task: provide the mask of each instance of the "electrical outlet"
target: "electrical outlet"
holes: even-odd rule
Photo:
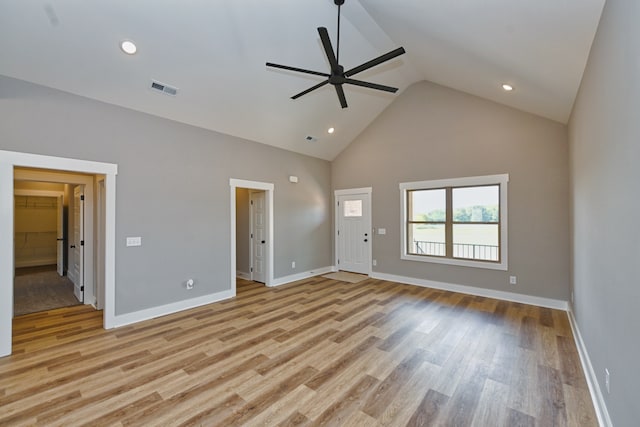
[[[607,393],[610,394],[610,374],[608,369],[606,367],[605,370],[605,385]]]
[[[192,290],[194,286],[194,280],[192,279],[188,279],[186,283],[186,289],[188,290]]]
[[[292,269],[295,269],[296,267],[296,262],[294,261],[292,261],[291,266]]]
[[[373,259],[375,260],[372,260],[372,264],[373,266],[377,266],[377,260]]]
[[[512,285],[516,285],[517,283],[517,277],[515,276],[511,276],[510,275],[509,282]]]

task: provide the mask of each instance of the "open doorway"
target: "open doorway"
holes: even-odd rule
[[[67,230],[66,223],[69,201],[66,195],[68,184],[19,180],[14,182],[14,251],[15,261],[13,315],[16,316],[81,304],[84,300],[74,293],[74,284],[67,275],[67,244]]]
[[[16,202],[14,213],[15,241],[14,316],[22,314],[80,304],[88,304],[98,308],[98,296],[105,292],[98,292],[95,277],[95,267],[100,261],[94,257],[95,248],[104,244],[104,236],[97,231],[93,221],[97,205],[93,194],[97,176],[87,174],[71,173],[53,170],[16,167],[14,173],[14,195]],[[56,187],[62,194],[55,199],[46,197],[43,189],[39,194],[31,194],[35,188],[46,188]],[[51,273],[51,265],[55,262],[57,277]],[[35,270],[21,270],[20,267],[40,267]],[[70,283],[73,298],[69,298],[67,290]],[[25,197],[19,196],[26,193]]]
[[[105,199],[103,217],[104,221],[103,246],[104,259],[102,259],[104,276],[104,326],[107,330],[117,325],[115,310],[115,182],[118,166],[113,164],[0,150],[0,235],[7,237],[0,240],[0,356],[11,355],[15,257],[14,256],[14,184],[15,180],[67,183],[78,185],[85,185],[85,242],[91,241],[91,245],[85,247],[84,259],[85,263],[85,304],[88,297],[87,282],[91,282],[91,291],[95,295],[93,285],[96,281],[94,275],[97,262],[94,256],[94,205],[93,200],[96,182],[100,179],[104,179]],[[42,173],[54,174],[56,179],[43,178]]]
[[[234,179],[230,179],[231,211],[231,285],[234,295],[236,294],[237,278],[247,281],[255,281],[263,283],[267,286],[271,286],[273,279],[273,190],[275,186],[271,183],[267,183]]]
[[[236,255],[237,277],[246,280],[262,283],[266,282],[267,235],[266,191],[262,190],[256,190],[244,188],[236,188]]]

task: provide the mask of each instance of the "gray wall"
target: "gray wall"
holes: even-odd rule
[[[562,300],[568,300],[569,264],[569,198],[567,129],[564,125],[428,82],[421,82],[411,86],[368,127],[332,164],[332,183],[334,189],[372,186],[372,219],[374,228],[387,228],[387,235],[375,235],[373,243],[373,257],[378,263],[374,271],[410,277],[519,293]],[[400,260],[400,182],[499,174],[510,174],[508,201],[509,216],[508,220],[509,272]],[[509,285],[509,275],[517,275],[518,285]]]
[[[116,210],[116,315],[230,289],[230,233],[229,178],[235,178],[274,183],[274,214],[275,278],[291,274],[290,261],[295,258],[300,272],[331,265],[331,220],[330,166],[328,162],[95,101],[6,77],[0,77],[0,149],[113,163],[118,164]],[[125,236],[142,236],[142,247],[125,247]],[[182,284],[189,278],[195,279],[195,289],[187,292]],[[301,181],[294,187],[287,181],[290,174],[298,175]]]
[[[636,213],[640,210],[639,186],[640,180],[640,81],[640,5],[637,1],[607,0],[569,125],[573,220],[573,271],[574,313],[612,420],[615,426],[636,426],[640,417],[640,409],[638,405],[640,345],[638,327],[640,323],[638,265],[640,258],[640,230]],[[609,369],[611,376],[611,394],[606,393],[604,377],[605,367]]]
[[[250,221],[249,190],[244,188],[237,188],[236,191],[236,270],[243,273],[250,274]]]

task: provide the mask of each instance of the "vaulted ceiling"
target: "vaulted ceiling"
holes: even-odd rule
[[[331,84],[293,101],[289,97],[321,81],[319,77],[266,68],[267,61],[325,72],[330,70],[316,28],[324,25],[335,44],[338,12],[333,0],[200,0],[180,1],[158,0],[54,0],[32,1],[9,0],[0,2],[0,74],[147,113],[329,160],[334,158],[395,99],[395,95],[353,86],[344,86],[349,108],[342,109]],[[564,123],[567,123],[605,0],[347,0],[342,8],[340,62],[348,69],[402,45],[408,53],[389,62],[357,75],[359,79],[396,87],[402,92],[413,83],[424,79]],[[179,88],[174,97],[150,89],[152,79]],[[139,51],[133,56],[124,55],[119,46],[124,39],[135,41]],[[509,83],[516,89],[506,93],[500,85]],[[329,127],[336,128],[333,134],[326,133]]]

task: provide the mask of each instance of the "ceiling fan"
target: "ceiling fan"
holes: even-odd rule
[[[265,66],[325,77],[328,78],[322,82],[291,97],[294,100],[312,91],[322,87],[329,83],[334,86],[342,108],[347,108],[348,106],[342,85],[346,83],[367,88],[379,90],[393,93],[397,92],[398,88],[373,83],[360,80],[352,79],[351,76],[369,69],[392,59],[405,53],[404,47],[398,48],[349,70],[345,71],[343,66],[339,64],[340,24],[340,9],[345,0],[333,0],[338,7],[337,43],[336,48],[337,54],[335,54],[326,28],[321,26],[317,29],[328,60],[331,68],[330,74],[288,66],[267,62]]]

